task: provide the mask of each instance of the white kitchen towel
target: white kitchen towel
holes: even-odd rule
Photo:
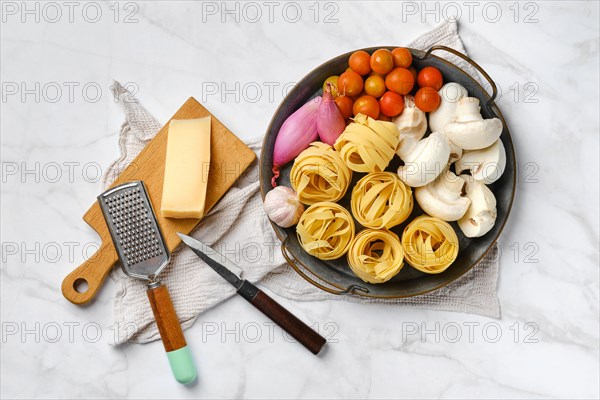
[[[281,254],[279,243],[263,210],[258,181],[258,163],[255,162],[205,217],[190,235],[210,245],[236,262],[244,271],[244,277],[269,289],[281,296],[298,301],[309,301],[330,299],[376,303],[472,313],[499,318],[500,310],[496,292],[498,269],[497,247],[479,264],[457,281],[434,292],[406,299],[372,299],[349,295],[340,296],[329,294],[304,281],[285,261]],[[199,313],[225,300],[234,294],[234,289],[206,265],[188,247],[180,246],[172,255],[171,263],[161,274],[162,281],[168,287],[183,328],[190,327]],[[111,276],[118,286],[114,311],[115,321],[121,329],[116,344],[127,341],[142,343],[160,339],[147,298],[145,282],[126,277],[120,268],[115,268]],[[109,186],[121,170],[132,162],[161,126],[130,93],[116,82],[113,91],[125,109],[126,121],[122,126],[119,139],[121,157],[108,168],[103,179],[104,188]],[[426,49],[435,44],[442,44],[465,53],[465,49],[457,31],[457,22],[447,21],[410,43],[409,47]],[[451,55],[440,53],[478,79],[475,70],[461,59]],[[247,144],[258,156],[260,152],[260,140]]]

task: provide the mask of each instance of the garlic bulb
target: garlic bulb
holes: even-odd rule
[[[290,188],[283,186],[278,186],[267,193],[264,200],[263,206],[269,218],[277,225],[284,228],[287,228],[297,224],[301,215],[304,211],[304,207],[299,201],[296,193]]]

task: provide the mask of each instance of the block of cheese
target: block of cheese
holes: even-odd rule
[[[165,171],[162,197],[161,212],[164,217],[177,218],[191,218],[200,219],[204,214],[210,159],[211,116],[202,118],[183,120],[171,120],[168,133]]]

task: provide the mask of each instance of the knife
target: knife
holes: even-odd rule
[[[242,271],[239,267],[220,253],[203,243],[189,236],[178,232],[177,233],[184,243],[192,249],[200,258],[229,283],[236,288],[238,294],[240,295],[288,333],[310,351],[314,354],[318,354],[325,344],[327,340],[320,335],[257,287],[247,280],[241,279],[238,275],[231,271]]]

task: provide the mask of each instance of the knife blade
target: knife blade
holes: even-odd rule
[[[237,293],[258,309],[265,315],[287,332],[310,351],[314,354],[318,354],[325,344],[327,339],[324,338],[257,287],[247,280],[241,278],[241,269],[237,265],[215,250],[203,243],[189,236],[178,232],[179,236],[186,245],[208,265],[228,282],[237,289]]]

